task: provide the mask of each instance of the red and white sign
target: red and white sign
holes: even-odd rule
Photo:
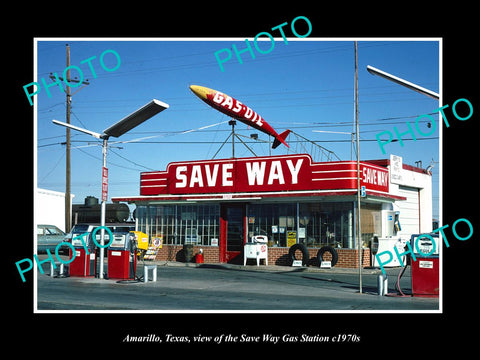
[[[104,167],[102,167],[102,193],[101,200],[103,201],[107,201],[108,195],[108,168]]]
[[[214,160],[169,163],[166,171],[146,172],[141,173],[140,190],[140,195],[160,195],[241,193],[294,192],[314,190],[357,190],[357,178],[356,161],[343,161],[314,163],[308,154],[293,155]],[[367,191],[373,191],[388,195],[389,187],[389,177],[387,168],[368,163],[360,162],[360,169],[361,186],[365,186]]]

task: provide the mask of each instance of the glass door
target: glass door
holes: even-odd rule
[[[220,255],[224,262],[237,262],[241,263],[242,260],[240,255],[243,249],[245,241],[245,204],[226,204],[222,206],[222,234]]]

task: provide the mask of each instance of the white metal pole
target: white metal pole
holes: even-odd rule
[[[105,227],[106,207],[106,200],[102,195],[101,210],[101,237],[100,246],[101,244],[99,256],[100,256],[100,261],[99,278],[102,279],[104,278],[104,238],[105,230],[104,225]],[[108,137],[103,137],[103,144],[102,148],[103,156],[102,179],[101,185],[103,189],[103,169],[106,168],[107,146]]]

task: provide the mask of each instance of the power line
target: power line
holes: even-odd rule
[[[88,156],[100,161],[102,161],[102,158],[98,157],[87,152],[77,147],[73,147],[73,149],[77,150],[83,153]],[[108,164],[111,165],[122,168],[135,171],[139,171],[139,169],[137,168],[133,168],[122,165],[109,161]]]
[[[135,165],[152,171],[156,169],[150,168],[148,167],[133,161],[128,159],[125,157],[119,154],[115,151],[112,150],[114,149],[110,149],[110,150],[112,153],[126,161]]]
[[[349,98],[352,88],[342,88],[330,89],[314,89],[302,90],[280,91],[238,93],[237,96],[244,98],[255,98],[258,103],[273,101],[278,101],[287,100],[290,102],[293,100],[301,100],[341,98]],[[363,97],[380,96],[398,94],[404,94],[406,93],[401,91],[377,92],[371,93],[365,92],[366,90],[381,89],[391,89],[391,86],[376,86],[372,87],[366,87],[362,89]],[[196,105],[190,101],[191,96],[170,97],[169,99],[170,103],[175,106],[190,105]],[[93,107],[89,104],[96,103],[101,103],[100,107],[104,107],[105,100],[87,100],[83,101],[78,101],[77,104],[87,103],[88,104],[80,108]],[[108,101],[109,104],[116,102],[125,103],[125,101],[136,101],[136,98],[129,98],[127,99],[113,99]],[[309,97],[291,97],[295,94],[309,94]],[[189,103],[176,103],[171,100],[187,100]],[[344,95],[331,95],[336,92],[348,92]],[[125,105],[108,105],[107,108],[114,108]],[[329,93],[324,95],[311,96],[315,93]],[[259,99],[259,97],[270,97],[266,99]],[[285,98],[280,97],[284,94]]]
[[[207,127],[223,124],[221,123],[217,123],[212,125],[208,125],[197,129],[189,130],[167,131],[137,131],[131,132],[132,135],[151,134],[158,134],[159,137],[185,134],[191,132],[205,133],[214,132],[229,132],[229,129],[207,129]],[[414,118],[418,117],[420,115],[408,115],[410,116],[390,117],[376,119],[360,124],[363,126],[378,126],[385,127],[385,125],[391,125],[404,124],[404,121],[387,121],[390,120],[394,120]],[[291,129],[309,129],[331,127],[342,127],[351,126],[350,122],[324,122],[320,123],[306,124],[303,126],[287,126]],[[141,144],[158,143],[202,143],[204,142],[192,141],[148,141],[145,139],[126,140],[118,143],[137,143]],[[38,145],[37,148],[47,147],[62,144],[60,145],[66,144],[63,142],[57,142],[53,143]],[[350,140],[313,140],[311,141],[326,142],[350,142]],[[82,143],[91,143],[91,141],[83,140],[72,140],[72,142]],[[238,129],[237,132],[250,132],[255,131],[252,129]],[[38,139],[40,141],[64,136],[57,136]],[[367,133],[377,132],[380,130],[368,130],[362,132]],[[430,123],[430,120],[422,120],[417,123]],[[431,137],[425,139],[438,139],[438,137]],[[434,115],[437,113],[430,113],[427,115]],[[158,137],[156,136],[151,136],[147,138]],[[376,139],[371,139],[370,141],[376,141]],[[214,143],[216,142],[208,141],[208,143]],[[382,124],[378,122],[382,120]]]
[[[185,140],[177,141],[150,141],[139,141],[134,143],[141,144],[222,144],[224,141],[198,141],[200,140],[190,141]],[[315,143],[319,142],[320,143],[334,143],[351,142],[351,139],[347,140],[343,139],[333,140],[309,140]],[[439,137],[424,137],[420,138],[415,139],[417,140],[411,139],[402,139],[402,141],[409,141],[432,140],[439,139]],[[367,142],[377,142],[377,139],[360,139],[360,141]],[[288,143],[299,143],[305,141],[299,140],[292,140]],[[259,141],[245,141],[245,143],[250,144],[255,144]],[[75,142],[86,142],[88,141],[81,141]]]

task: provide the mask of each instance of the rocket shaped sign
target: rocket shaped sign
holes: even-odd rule
[[[291,130],[287,130],[279,134],[258,114],[247,106],[243,104],[239,101],[221,92],[201,86],[191,85],[190,88],[197,96],[209,105],[221,112],[269,135],[273,136],[275,139],[272,148],[274,149],[282,143],[286,146],[289,147],[285,140]]]

